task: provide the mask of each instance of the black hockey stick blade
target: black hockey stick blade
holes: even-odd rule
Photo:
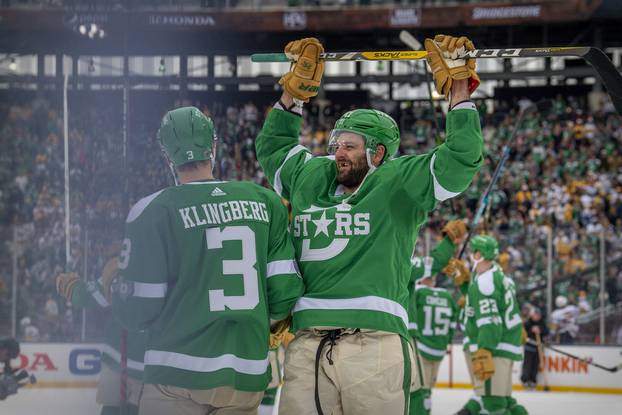
[[[587,52],[583,57],[595,70],[608,92],[610,96],[618,114],[622,115],[622,76],[612,62],[603,51],[597,48],[590,47]]]
[[[572,358],[578,360],[587,364],[606,371],[613,373],[617,372],[622,366],[622,364],[612,367],[607,367],[599,364],[592,361],[572,354],[559,349],[546,343],[541,343],[544,347],[558,353]],[[538,344],[534,340],[530,339],[526,342],[535,346]]]

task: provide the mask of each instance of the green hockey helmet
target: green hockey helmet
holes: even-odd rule
[[[164,153],[174,166],[180,166],[189,162],[211,160],[215,137],[215,132],[212,120],[195,107],[183,107],[167,112],[163,118],[157,134],[158,140]]]
[[[489,235],[478,235],[473,238],[470,243],[470,249],[472,253],[480,252],[482,256],[485,260],[492,261],[498,256],[499,252],[499,247],[498,243],[495,238]]]
[[[329,154],[335,154],[338,147],[337,143],[340,134],[344,132],[351,132],[362,136],[365,141],[365,146],[370,152],[375,153],[377,145],[382,144],[386,149],[383,162],[394,156],[398,149],[400,141],[400,134],[398,126],[394,119],[387,114],[381,111],[370,109],[358,109],[347,112],[336,122],[333,130],[330,135],[328,143],[328,150]]]

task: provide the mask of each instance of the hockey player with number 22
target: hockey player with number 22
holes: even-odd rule
[[[119,261],[120,274],[113,298],[113,311],[129,330],[146,329],[148,333],[144,358],[144,387],[139,405],[140,415],[255,414],[271,376],[268,353],[270,319],[279,320],[286,318],[305,288],[295,265],[293,245],[287,231],[288,217],[286,208],[274,193],[253,183],[217,181],[212,175],[215,150],[215,135],[212,121],[193,106],[170,111],[164,116],[158,135],[161,146],[180,183],[142,199],[132,207],[126,221],[126,235]]]
[[[258,159],[275,191],[290,202],[292,207],[291,234],[306,290],[293,309],[292,331],[297,335],[286,350],[284,383],[279,412],[286,415],[337,414],[352,415],[407,414],[410,392],[421,388],[418,378],[412,375],[414,355],[408,331],[409,282],[411,273],[411,256],[420,226],[437,203],[460,194],[470,183],[482,163],[482,138],[478,114],[469,97],[479,83],[472,60],[451,60],[452,55],[472,46],[465,38],[447,37],[443,42],[430,41],[427,47],[437,89],[450,98],[446,142],[426,154],[394,158],[400,144],[400,133],[396,122],[384,112],[368,109],[349,111],[339,119],[329,137],[328,157],[313,157],[309,150],[299,144],[303,104],[318,93],[324,68],[319,56],[324,50],[318,39],[308,38],[288,43],[284,52],[295,62],[279,82],[285,91],[268,116],[256,141]]]

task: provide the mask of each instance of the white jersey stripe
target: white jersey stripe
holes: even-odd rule
[[[276,193],[280,196],[282,196],[282,190],[281,171],[284,166],[288,160],[297,154],[302,151],[306,151],[308,152],[307,148],[301,145],[297,145],[289,151],[280,167],[276,171],[274,179],[274,189]]]
[[[120,364],[121,358],[120,352],[115,349],[109,345],[105,344],[101,348],[102,353],[109,355],[114,361]],[[144,371],[144,364],[141,362],[133,360],[128,358],[127,361],[127,367],[130,369],[140,371]]]
[[[106,308],[110,306],[109,302],[106,299],[102,293],[98,290],[91,292],[91,294],[93,298],[102,308]]]
[[[294,274],[298,275],[298,273],[295,262],[292,260],[281,260],[279,261],[272,261],[267,264],[267,278],[277,275],[286,274]]]
[[[236,372],[251,375],[263,375],[269,367],[269,360],[267,355],[265,359],[255,360],[240,358],[231,354],[226,354],[216,357],[199,357],[180,353],[154,350],[147,350],[145,353],[145,365],[154,365],[163,366],[203,373],[213,372],[224,369],[232,369]]]
[[[133,282],[133,296],[143,298],[163,298],[166,296],[168,285],[167,283],[147,283]]]
[[[417,345],[418,349],[433,356],[442,357],[446,354],[446,350],[440,350],[429,347],[422,343],[418,341],[417,340]]]
[[[163,189],[159,191],[152,194],[141,199],[131,208],[126,220],[126,223],[130,223],[137,219],[141,214],[148,206],[159,194],[166,189]]]
[[[408,327],[408,313],[399,303],[385,298],[374,296],[361,297],[346,299],[321,299],[317,298],[301,297],[294,308],[294,312],[317,309],[324,310],[359,310],[376,311],[391,314],[401,319],[406,327]]]
[[[522,354],[523,348],[519,346],[517,346],[507,343],[502,342],[498,344],[497,344],[496,348],[497,350],[509,352],[515,354]]]
[[[460,194],[460,192],[453,192],[446,189],[439,183],[435,175],[434,170],[434,165],[436,154],[433,154],[430,163],[430,169],[433,180],[435,198],[439,201],[443,201],[456,196]]]

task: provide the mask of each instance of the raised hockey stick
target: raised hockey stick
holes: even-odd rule
[[[617,366],[609,367],[604,366],[594,362],[591,360],[580,357],[564,351],[548,344],[542,343],[544,347],[558,353],[572,358],[578,360],[587,364],[606,371],[613,373],[617,372],[618,370],[622,368],[622,363],[618,364]],[[537,343],[533,340],[529,338],[528,343],[537,346]]]
[[[533,104],[520,111],[517,121],[516,121],[511,135],[509,139],[505,144],[502,150],[502,156],[493,173],[491,180],[482,196],[476,213],[469,227],[468,233],[462,245],[461,249],[457,258],[461,259],[475,230],[481,219],[483,214],[488,206],[490,195],[500,177],[502,170],[510,155],[510,144],[516,136],[525,114],[537,108],[536,104]]]
[[[573,56],[582,58],[593,67],[606,88],[618,113],[622,115],[622,77],[611,61],[602,50],[594,47],[543,47],[541,48],[517,48],[495,49],[478,49],[467,52],[459,58],[520,58]],[[334,52],[324,53],[319,56],[328,61],[357,61],[366,60],[370,61],[387,60],[413,60],[422,59],[427,56],[427,51],[371,51],[367,52],[357,51],[355,52]],[[261,53],[251,55],[251,62],[288,62],[291,60],[283,53]]]

